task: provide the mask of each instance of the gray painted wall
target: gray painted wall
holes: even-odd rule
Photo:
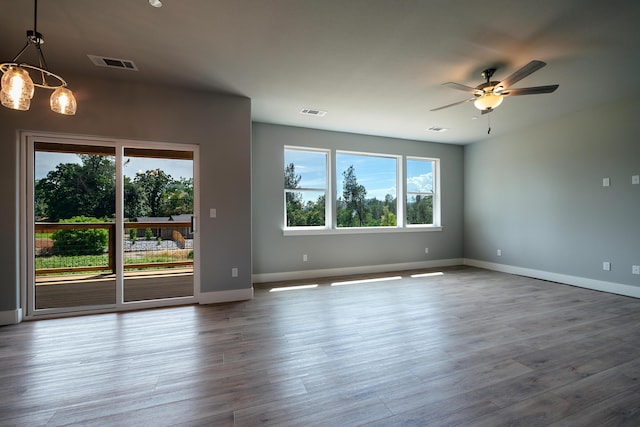
[[[462,236],[463,210],[463,147],[459,146],[300,128],[266,124],[254,123],[252,144],[253,154],[253,274],[277,273],[415,262],[429,260],[461,258],[463,246]],[[283,236],[283,208],[284,202],[283,187],[284,145],[304,146],[322,148],[420,156],[437,157],[441,159],[442,232],[418,232],[412,233],[327,235],[321,236]],[[308,262],[302,262],[302,254],[308,254]],[[425,256],[424,247],[429,247],[430,253]]]
[[[20,112],[0,107],[0,143],[2,155],[0,159],[0,198],[4,206],[0,213],[0,233],[3,243],[0,247],[0,311],[13,310],[19,307],[19,287],[21,278],[19,268],[18,187],[19,183],[17,130],[25,130],[180,143],[196,144],[200,146],[200,213],[201,251],[201,291],[208,292],[251,288],[251,137],[250,100],[246,98],[168,88],[159,86],[66,76],[71,83],[79,103],[77,115],[68,117],[52,113],[48,107],[48,93],[37,90],[30,112]],[[208,212],[211,207],[217,208],[217,219],[209,219]],[[239,267],[239,277],[231,278],[231,267]]]
[[[640,265],[640,185],[632,185],[632,175],[640,175],[640,109],[636,99],[628,99],[613,104],[569,115],[517,133],[472,144],[465,147],[465,217],[464,221],[465,257],[473,259],[628,285],[640,286],[640,276],[631,274],[632,265]],[[612,262],[612,272],[602,271],[602,261]],[[603,187],[602,182],[605,177],[610,177],[611,187]],[[503,256],[497,258],[496,251],[500,247]]]

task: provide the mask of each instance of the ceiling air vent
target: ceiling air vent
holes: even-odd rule
[[[326,111],[316,110],[318,109],[307,108],[303,108],[300,112],[301,114],[315,116],[322,117],[326,115],[327,113]]]
[[[138,71],[136,66],[133,61],[121,59],[104,57],[93,55],[87,55],[90,59],[95,65],[103,67],[123,69],[127,70]]]
[[[428,130],[434,132],[444,132],[450,129],[446,128],[445,128],[434,126],[431,127],[426,130]]]

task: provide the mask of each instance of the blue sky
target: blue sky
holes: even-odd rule
[[[367,198],[375,197],[381,201],[388,194],[396,197],[396,159],[391,157],[370,156],[341,153],[336,153],[337,193],[341,195],[343,184],[343,177],[342,172],[353,164],[357,180],[360,185],[364,185],[367,190]],[[285,150],[285,165],[293,162],[296,167],[296,174],[301,175],[300,187],[307,188],[324,188],[326,180],[326,153],[318,151]],[[432,187],[432,163],[408,159],[407,164],[407,191],[430,192]]]
[[[133,179],[137,172],[142,172],[159,168],[177,180],[181,178],[193,178],[192,164],[192,160],[159,159],[132,157],[124,159],[130,159],[129,163],[125,165],[124,174]],[[76,154],[66,153],[35,152],[35,179],[40,179],[45,177],[49,171],[54,170],[57,165],[61,163],[76,163],[81,164],[81,160]]]

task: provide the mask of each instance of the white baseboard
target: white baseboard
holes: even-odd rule
[[[247,289],[229,290],[225,291],[209,292],[200,292],[198,299],[198,304],[210,304],[241,301],[253,299],[253,288],[249,288]]]
[[[341,276],[358,274],[377,273],[439,267],[454,266],[463,264],[463,259],[458,258],[454,259],[448,259],[390,264],[374,265],[350,267],[308,270],[274,273],[253,274],[253,283],[263,283],[294,280],[299,280],[316,278]]]
[[[519,267],[483,261],[471,259],[464,259],[464,265],[472,266],[502,272],[529,277],[561,283],[579,287],[616,294],[632,297],[640,298],[640,287],[597,280],[576,276],[567,275],[538,270]]]
[[[22,310],[20,307],[19,309],[7,311],[0,311],[0,326],[7,325],[17,324],[21,322],[23,318],[22,314]]]

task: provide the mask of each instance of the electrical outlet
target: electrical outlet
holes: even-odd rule
[[[496,254],[497,252],[497,256],[502,256],[502,252],[501,249],[497,249]]]
[[[632,274],[636,275],[640,275],[640,265],[633,265],[632,268]]]
[[[303,254],[303,262],[307,262],[308,260],[308,256],[307,254]]]
[[[602,183],[603,187],[609,187],[610,185],[610,178],[603,178],[603,179]]]
[[[632,178],[632,183],[633,185],[637,185],[640,184],[640,175],[633,175]]]
[[[429,249],[427,246],[425,249],[425,254],[428,254],[429,253]]]
[[[603,270],[606,271],[610,271],[611,269],[611,263],[609,262],[603,262],[602,267]]]
[[[210,218],[216,218],[217,216],[217,212],[215,208],[211,208],[210,211]]]
[[[238,268],[232,268],[231,276],[234,277],[238,277]]]

